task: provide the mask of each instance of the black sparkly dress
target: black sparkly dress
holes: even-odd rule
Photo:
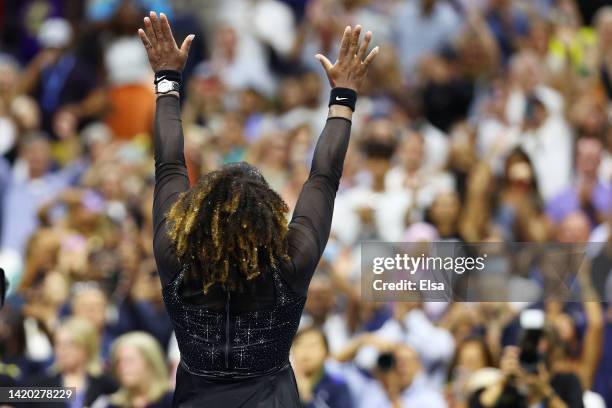
[[[351,121],[341,118],[329,118],[316,146],[309,176],[302,189],[291,219],[287,236],[291,261],[263,273],[241,292],[226,292],[218,285],[214,285],[205,296],[200,282],[189,280],[177,260],[167,235],[165,214],[181,193],[189,188],[189,184],[183,151],[183,136],[178,97],[170,95],[158,97],[155,124],[155,185],[153,209],[154,233],[154,252],[163,289],[163,297],[175,331],[181,356],[177,374],[173,406],[180,407],[301,407],[294,374],[289,362],[289,350],[298,326],[310,281],[328,240],[334,205],[350,135]]]

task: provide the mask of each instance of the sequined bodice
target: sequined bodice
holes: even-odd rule
[[[230,300],[231,296],[240,296],[240,293],[229,292],[224,311],[213,311],[202,305],[187,304],[181,297],[179,288],[184,276],[183,271],[170,283],[162,291],[167,310],[172,321],[181,355],[181,365],[192,374],[220,378],[248,378],[273,373],[289,365],[289,352],[293,338],[297,330],[305,299],[291,291],[275,269],[273,274],[276,297],[274,305],[268,309],[238,313],[232,312]]]

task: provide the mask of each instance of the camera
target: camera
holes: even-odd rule
[[[543,359],[541,354],[538,349],[543,330],[545,319],[544,311],[533,309],[523,310],[520,316],[520,325],[523,331],[521,337],[519,347],[520,347],[519,362],[522,367],[528,372],[534,374],[538,372],[538,366]]]
[[[394,368],[396,364],[395,357],[392,352],[384,352],[386,353],[381,353],[378,357],[377,362],[377,366],[380,371],[386,373],[390,371]]]

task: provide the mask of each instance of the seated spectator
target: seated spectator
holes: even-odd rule
[[[165,348],[169,343],[172,333],[172,328],[161,297],[161,286],[155,264],[153,259],[147,259],[142,261],[129,293],[125,300],[119,306],[119,313],[117,325],[117,330],[122,333],[136,330],[145,332],[151,335]]]
[[[107,360],[110,352],[111,345],[116,335],[116,328],[107,319],[108,298],[106,294],[99,285],[94,282],[79,282],[74,285],[71,302],[71,311],[73,316],[86,320],[94,326],[98,333],[100,342],[100,352],[102,360]]]
[[[544,215],[542,200],[539,191],[539,181],[532,161],[522,149],[516,149],[506,158],[504,179],[500,190],[496,215],[497,224],[501,227],[504,233],[504,238],[508,241],[531,242],[540,242],[546,239],[549,229],[548,221]]]
[[[573,185],[552,198],[547,204],[546,212],[555,223],[559,223],[572,212],[582,210],[590,219],[592,228],[602,222],[611,210],[612,206],[612,184],[599,178],[599,167],[601,163],[603,151],[603,144],[596,138],[582,138],[577,142],[576,151],[576,173]]]
[[[361,182],[353,188],[348,189],[339,195],[337,202],[338,211],[334,213],[332,229],[343,242],[350,244],[357,242],[361,239],[373,239],[389,237],[389,225],[398,226],[396,234],[400,234],[404,216],[403,210],[407,207],[406,200],[400,200],[401,204],[392,211],[388,208],[389,190],[385,185],[385,179],[392,165],[391,161],[396,148],[395,140],[378,140],[371,136],[361,142],[359,146],[365,162],[365,167],[360,173]]]
[[[605,318],[602,345],[602,352],[593,383],[593,390],[601,395],[608,406],[612,406],[612,385],[609,373],[612,372],[612,278],[609,278],[606,287],[607,294],[605,298],[609,304],[604,310],[604,314]]]
[[[447,43],[458,30],[462,22],[460,16],[450,3],[438,0],[419,0],[402,3],[398,3],[393,15],[392,24],[393,31],[397,33],[394,40],[401,57],[402,70],[405,77],[410,77],[415,72],[415,68],[422,57],[438,50]]]
[[[0,52],[0,91],[0,132],[3,136],[0,142],[0,157],[12,151],[17,140],[19,128],[19,115],[15,114],[16,101],[27,97],[18,95],[19,77],[18,72],[20,68],[19,63],[13,58],[10,55]],[[34,101],[33,106],[38,110],[38,106]],[[0,175],[2,170],[0,168]]]
[[[461,207],[458,195],[454,190],[442,191],[437,194],[431,204],[426,211],[425,216],[425,220],[434,226],[439,235],[438,239],[462,241],[461,234],[459,230],[459,220]]]
[[[508,407],[517,408],[535,406],[539,404],[546,404],[550,407],[583,408],[582,389],[578,378],[572,373],[556,373],[551,375],[547,364],[540,364],[538,373],[529,373],[521,365],[519,361],[520,351],[518,347],[509,346],[504,351],[500,364],[503,375],[496,383],[480,390],[476,391],[470,399],[469,408],[492,407]],[[518,390],[527,390],[526,394]]]
[[[506,1],[490,1],[485,12],[485,18],[498,43],[504,64],[515,50],[520,39],[527,35],[529,22],[523,10],[512,2]]]
[[[102,368],[99,358],[98,335],[94,326],[87,321],[79,318],[69,318],[61,323],[55,332],[54,341],[55,362],[50,371],[46,376],[34,380],[28,385],[39,387],[76,387],[76,399],[70,403],[70,407],[89,407],[93,401],[101,395],[112,392],[117,388],[114,382],[102,372]],[[50,407],[55,405],[48,403],[41,403],[40,407]],[[59,402],[56,406],[61,407],[68,406]]]
[[[83,59],[75,49],[74,33],[71,25],[65,18],[47,18],[41,26],[38,35],[38,40],[42,47],[41,51],[29,62],[21,81],[22,92],[33,94],[39,103],[42,115],[42,129],[56,137],[60,137],[55,132],[55,122],[62,114],[68,114],[76,120],[89,116],[87,98],[92,94],[97,84],[96,68]]]
[[[31,330],[29,338],[32,342],[29,347],[35,354],[37,360],[47,360],[47,356],[45,352],[48,346],[50,353],[50,345],[49,341],[60,319],[62,307],[68,299],[69,293],[69,283],[62,273],[55,271],[50,271],[41,276],[41,282],[37,282],[24,292],[26,302],[23,307],[23,312],[29,324],[35,323],[40,331],[40,335],[35,337]]]
[[[382,327],[373,334],[386,341],[408,344],[419,355],[419,364],[425,368],[432,377],[441,377],[445,374],[441,370],[451,359],[455,348],[454,340],[449,331],[442,327],[437,326],[426,314],[423,305],[416,302],[394,302],[393,307],[393,318],[386,321]],[[443,382],[442,378],[435,378],[436,381]]]
[[[24,326],[24,317],[22,313],[13,306],[6,304],[0,313],[0,387],[22,385],[34,376],[39,375],[42,369],[42,365],[32,359],[27,352],[27,341],[26,332]]]
[[[301,401],[304,407],[315,408],[324,406],[329,408],[354,407],[348,387],[344,380],[329,372],[325,367],[325,361],[329,354],[327,339],[321,330],[312,327],[300,330],[294,339],[291,357],[295,373]]]
[[[152,73],[147,63],[146,52],[141,45],[135,31],[141,21],[141,16],[145,6],[131,2],[121,2],[113,18],[114,26],[113,36],[105,44],[104,51],[104,62],[107,74],[108,86],[107,94],[109,109],[106,118],[106,123],[110,128],[115,138],[123,140],[129,140],[136,136],[144,134],[151,135],[154,112],[154,94],[152,89],[149,85],[152,77]]]
[[[338,355],[339,361],[351,361],[362,346],[374,346],[378,351],[375,365],[371,369],[371,377],[366,376],[359,371],[353,371],[351,375],[354,379],[352,388],[355,395],[356,406],[365,408],[374,407],[414,407],[445,408],[447,405],[441,393],[431,384],[415,349],[403,343],[387,342],[373,335],[365,335],[358,338]]]
[[[111,359],[113,373],[119,384],[119,389],[114,393],[101,396],[92,404],[92,408],[128,408],[132,407],[149,408],[172,408],[172,393],[169,386],[168,369],[163,352],[155,338],[144,332],[131,332],[116,339],[112,346]]]
[[[18,157],[12,169],[11,179],[5,191],[4,200],[4,210],[12,216],[5,219],[2,226],[2,241],[0,248],[13,250],[22,255],[29,238],[39,226],[37,212],[42,205],[59,194],[77,179],[82,170],[82,162],[78,160],[59,171],[53,171],[53,164],[51,154],[51,146],[45,133],[39,132],[25,134],[20,140]]]
[[[492,355],[483,339],[475,337],[471,337],[461,342],[457,347],[453,358],[448,368],[447,381],[447,398],[449,405],[455,408],[466,407],[469,394],[469,387],[472,375],[481,369],[494,366],[494,361]]]

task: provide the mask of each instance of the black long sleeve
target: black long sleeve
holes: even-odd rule
[[[172,95],[165,95],[157,98],[156,107],[154,140],[155,156],[155,182],[153,206],[153,243],[154,253],[162,283],[164,286],[172,280],[178,272],[180,268],[177,258],[166,232],[166,213],[178,197],[180,193],[186,191],[189,187],[189,183],[184,154],[184,142],[180,110],[179,98]]]
[[[350,136],[351,122],[343,118],[329,118],[317,142],[308,180],[304,184],[291,219],[287,235],[291,264],[283,268],[284,277],[295,292],[305,295],[310,281],[329,238],[335,198],[341,176]],[[154,141],[155,149],[155,183],[153,207],[154,242],[154,252],[162,283],[165,287],[178,273],[180,266],[166,232],[166,213],[181,193],[189,188],[189,183],[183,150],[184,146],[179,101],[176,96],[168,95],[157,98]]]
[[[317,142],[309,176],[303,187],[298,199],[289,227],[288,236],[289,253],[294,267],[286,271],[286,278],[296,292],[305,295],[311,279],[329,238],[335,199],[341,177],[350,137],[351,123],[347,118],[329,118]]]
[[[329,237],[335,198],[341,176],[349,140],[351,121],[340,118],[329,118],[317,143],[308,180],[304,184],[288,227],[288,242],[290,261],[282,265],[279,273],[262,274],[236,296],[216,285],[205,295],[198,280],[177,281],[181,267],[167,233],[166,212],[189,186],[183,150],[184,146],[178,97],[168,95],[157,98],[155,133],[155,183],[153,207],[154,253],[163,287],[163,296],[181,354],[181,363],[178,370],[174,399],[176,403],[188,402],[200,406],[220,406],[234,400],[234,405],[248,405],[257,401],[267,406],[272,401],[287,406],[299,406],[299,399],[289,359],[289,351],[300,321],[309,284]],[[210,381],[210,377],[231,379],[235,381]]]

